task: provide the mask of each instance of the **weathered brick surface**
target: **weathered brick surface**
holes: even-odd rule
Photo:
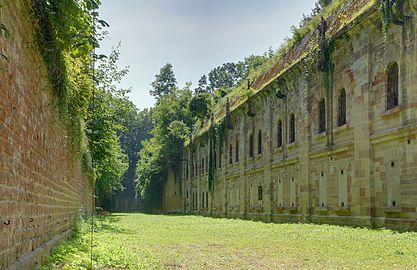
[[[12,33],[9,39],[0,38],[1,51],[9,58],[10,62],[1,60],[0,65],[6,70],[0,72],[0,270],[13,264],[16,260],[40,247],[54,237],[61,234],[71,228],[75,217],[80,212],[87,214],[91,208],[91,184],[82,171],[81,161],[74,160],[66,131],[61,124],[51,87],[47,79],[45,65],[36,46],[31,9],[31,1],[27,0],[5,1],[0,19]]]
[[[256,116],[252,118],[248,116],[246,104],[232,112],[232,129],[227,131],[223,141],[221,158],[222,168],[216,170],[213,195],[209,197],[209,207],[201,207],[202,194],[208,190],[207,174],[194,173],[195,164],[200,167],[202,158],[207,158],[209,151],[207,136],[195,137],[192,144],[185,147],[184,160],[188,161],[189,176],[182,175],[183,197],[183,211],[197,214],[258,219],[280,222],[297,221],[379,227],[383,226],[403,230],[417,230],[417,83],[417,36],[415,1],[406,1],[405,13],[413,18],[402,26],[392,25],[385,41],[381,28],[379,13],[377,9],[362,16],[335,39],[331,57],[332,65],[331,86],[328,92],[323,83],[324,74],[317,70],[316,65],[303,62],[278,79],[285,79],[288,87],[287,103],[275,96],[279,83],[275,80],[251,101]],[[399,106],[387,111],[387,69],[395,61],[399,68]],[[338,128],[338,96],[342,88],[346,91],[346,124]],[[319,100],[326,99],[326,132],[318,133]],[[172,200],[177,201],[180,194],[175,195],[170,187],[174,178],[170,177],[166,181],[164,207],[170,209]],[[293,144],[289,142],[289,115],[295,114],[296,140]],[[277,131],[279,119],[283,124],[283,147],[277,147]],[[254,135],[254,157],[249,156],[250,134]],[[258,131],[262,129],[262,154],[258,154]],[[239,140],[239,162],[235,162],[235,141]],[[231,144],[233,164],[229,164],[230,155],[229,150]],[[388,201],[392,196],[396,197],[394,206]],[[258,187],[262,187],[262,197],[258,195]]]

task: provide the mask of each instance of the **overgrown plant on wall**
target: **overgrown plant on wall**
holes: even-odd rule
[[[384,35],[385,40],[387,40],[387,34],[391,24],[393,23],[397,25],[402,25],[405,21],[409,19],[409,17],[404,15],[404,11],[403,10],[405,2],[405,0],[381,0],[380,5],[380,14],[382,26],[382,30]]]
[[[209,156],[208,161],[207,161],[209,165],[208,168],[208,188],[211,194],[212,194],[214,187],[214,172],[215,168],[214,163],[217,162],[213,159],[217,157],[214,154],[216,148],[216,144],[215,129],[213,125],[213,123],[211,123],[209,133]]]
[[[91,76],[92,50],[99,45],[93,34],[92,19],[93,10],[101,3],[94,1],[79,1],[69,0],[59,1],[33,0],[33,10],[35,19],[37,23],[37,38],[38,47],[46,64],[46,72],[56,98],[63,125],[67,127],[72,143],[74,154],[79,157],[83,157],[85,161],[85,168],[91,170],[92,168],[87,139],[84,129],[85,121],[88,116],[88,105],[92,96],[92,81]],[[92,171],[88,171],[92,179],[93,177]]]
[[[113,189],[121,187],[120,180],[127,168],[128,161],[120,146],[120,135],[125,128],[127,118],[130,110],[136,110],[130,104],[126,96],[127,90],[121,89],[117,86],[128,71],[126,68],[120,69],[116,65],[119,58],[118,46],[113,50],[109,57],[95,54],[95,49],[99,47],[99,43],[104,34],[103,28],[108,27],[107,22],[99,19],[98,8],[101,4],[99,0],[64,0],[60,1],[38,0],[33,0],[33,15],[37,23],[37,34],[36,39],[38,47],[46,65],[46,73],[53,90],[62,125],[67,128],[75,158],[83,160],[84,168],[94,184],[99,203],[110,196]]]

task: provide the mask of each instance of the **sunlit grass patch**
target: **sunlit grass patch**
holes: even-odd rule
[[[194,216],[171,216],[136,214],[116,214],[98,218],[95,236],[96,245],[93,250],[95,269],[417,269],[417,233],[398,233],[388,230],[375,230],[323,225],[299,224],[277,224],[238,220],[216,219]],[[90,265],[90,225],[83,222],[79,236],[60,246],[43,269],[88,269]]]

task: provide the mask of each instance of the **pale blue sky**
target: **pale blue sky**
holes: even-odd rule
[[[101,53],[108,53],[111,47],[121,41],[122,45],[121,49],[120,66],[130,66],[130,73],[122,83],[122,87],[132,87],[131,100],[141,109],[152,106],[155,100],[149,95],[150,85],[156,75],[165,63],[170,62],[173,66],[179,86],[183,86],[187,81],[192,81],[194,87],[202,75],[207,74],[212,68],[227,62],[236,62],[251,54],[262,54],[271,46],[276,50],[286,37],[290,35],[289,28],[299,22],[303,13],[309,14],[314,5],[315,0],[171,0],[102,0],[101,17],[110,24],[109,33],[109,39],[105,40],[102,45]]]

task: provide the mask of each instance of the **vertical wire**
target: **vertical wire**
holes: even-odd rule
[[[93,187],[92,196],[92,207],[91,228],[90,251],[90,267],[92,270],[94,269],[93,258],[94,234],[95,209],[96,198],[95,189],[95,175],[94,152],[94,139],[93,139],[90,146],[92,154],[91,156],[92,160]],[[95,116],[95,62],[96,48],[93,40],[92,62],[92,124],[91,131],[93,135],[92,138],[94,138]],[[96,16],[95,7],[93,7],[92,14],[92,41],[96,35],[96,30],[95,26]]]

